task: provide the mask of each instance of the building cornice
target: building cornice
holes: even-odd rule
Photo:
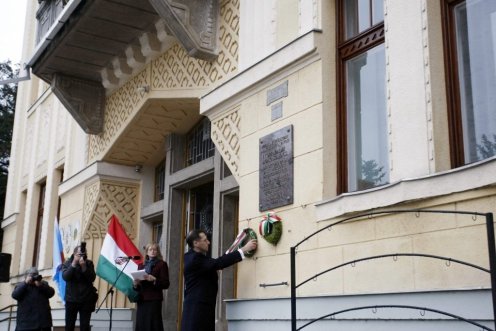
[[[374,209],[391,207],[400,204],[446,196],[453,194],[466,192],[496,185],[496,156],[482,161],[446,171],[415,178],[405,178],[397,182],[367,190],[355,192],[346,193],[330,199],[316,203],[316,217],[317,221],[326,221],[334,218]],[[490,209],[488,205],[488,210],[480,210],[477,212],[486,212]]]
[[[118,179],[119,181],[123,181],[137,182],[141,180],[142,174],[136,171],[134,167],[113,164],[102,162],[94,162],[74,175],[62,182],[59,186],[59,196],[62,196],[74,189],[80,187],[84,184],[91,182],[98,179]]]

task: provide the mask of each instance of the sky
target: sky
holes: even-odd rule
[[[14,63],[21,63],[22,43],[24,28],[25,13],[27,0],[0,0],[0,62],[3,62],[9,59]]]

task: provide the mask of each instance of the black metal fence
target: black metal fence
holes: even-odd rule
[[[467,211],[427,210],[388,210],[386,211],[374,212],[358,215],[341,220],[331,224],[316,231],[308,236],[291,248],[290,252],[291,274],[291,331],[301,330],[318,321],[330,318],[334,318],[337,315],[352,311],[367,309],[388,308],[415,309],[422,311],[430,311],[444,316],[448,316],[455,319],[478,327],[484,330],[495,331],[487,327],[476,322],[448,312],[430,308],[407,305],[379,305],[356,307],[348,309],[332,312],[316,318],[297,328],[297,301],[296,290],[300,287],[319,276],[348,265],[353,265],[358,262],[368,260],[372,260],[390,257],[396,258],[400,256],[411,256],[444,260],[447,263],[455,263],[479,270],[490,275],[491,283],[491,289],[493,308],[493,318],[496,324],[496,260],[495,239],[493,219],[493,213],[482,213]],[[368,217],[370,218],[376,215],[401,214],[399,213],[414,213],[418,216],[422,213],[447,214],[457,214],[470,215],[474,218],[481,216],[485,218],[486,226],[489,263],[489,269],[467,262],[447,257],[429,254],[413,253],[395,253],[371,256],[350,261],[331,267],[316,274],[298,283],[296,280],[296,255],[299,246],[310,239],[323,231],[344,223],[361,218]]]

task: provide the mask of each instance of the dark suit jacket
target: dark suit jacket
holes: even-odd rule
[[[216,299],[218,288],[218,278],[217,271],[232,265],[242,260],[241,254],[237,251],[222,256],[216,259],[205,256],[190,249],[184,256],[184,271],[185,285],[183,309],[182,322],[182,331],[211,331],[215,330],[215,311]]]

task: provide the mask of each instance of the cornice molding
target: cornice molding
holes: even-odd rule
[[[206,0],[202,1],[190,0],[149,0],[152,5],[174,35],[186,50],[189,56],[209,61],[215,60],[218,55],[218,45],[217,45],[220,20],[220,0]]]

